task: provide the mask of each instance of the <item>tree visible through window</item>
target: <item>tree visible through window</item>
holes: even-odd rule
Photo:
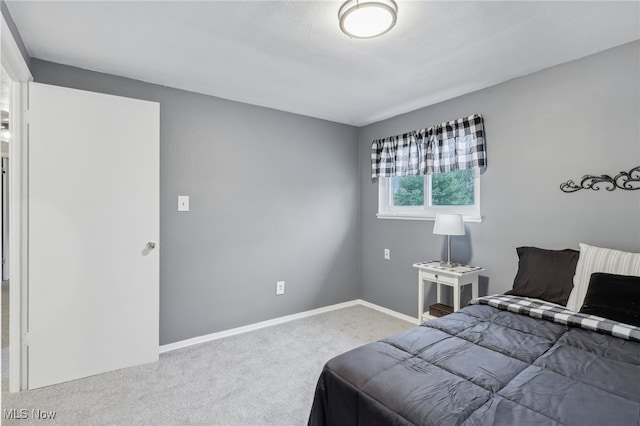
[[[393,178],[393,187],[394,191],[393,200],[393,205],[398,206],[419,206],[424,205],[424,176],[405,176],[403,177],[397,177]]]
[[[474,205],[474,175],[472,170],[461,170],[452,172],[439,174],[435,174],[431,176],[431,205],[438,205],[442,206],[449,205],[454,205],[458,206],[465,205]]]
[[[426,205],[435,206],[468,206],[474,204],[474,174],[472,170],[462,170],[447,173],[433,174],[428,177],[422,176],[408,176],[391,178],[393,181],[393,206],[422,206]],[[425,200],[425,194],[431,194],[431,200]]]

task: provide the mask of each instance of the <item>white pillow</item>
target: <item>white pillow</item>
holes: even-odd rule
[[[582,307],[587,291],[590,279],[592,273],[601,272],[620,275],[640,276],[640,253],[633,253],[604,248],[601,248],[580,243],[580,253],[576,268],[576,272],[573,279],[574,285],[568,300],[566,308],[578,312]]]

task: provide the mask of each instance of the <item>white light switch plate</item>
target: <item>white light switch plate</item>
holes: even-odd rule
[[[189,196],[178,196],[178,211],[189,211]]]

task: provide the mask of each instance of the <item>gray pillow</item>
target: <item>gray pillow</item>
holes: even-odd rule
[[[519,257],[518,271],[514,280],[513,289],[507,292],[506,294],[535,298],[565,306],[573,287],[573,280],[580,252],[572,249],[556,250],[550,250],[533,247],[518,247],[516,250]]]

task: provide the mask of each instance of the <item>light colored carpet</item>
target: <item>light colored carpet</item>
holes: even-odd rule
[[[3,392],[2,409],[26,409],[30,418],[33,409],[57,411],[55,419],[45,424],[85,425],[303,425],[307,422],[318,377],[325,362],[334,356],[358,346],[410,328],[412,324],[362,306],[354,306],[163,354],[159,362],[121,370],[32,391],[10,394]],[[3,420],[2,424],[43,424],[42,420],[29,419],[25,420]]]

